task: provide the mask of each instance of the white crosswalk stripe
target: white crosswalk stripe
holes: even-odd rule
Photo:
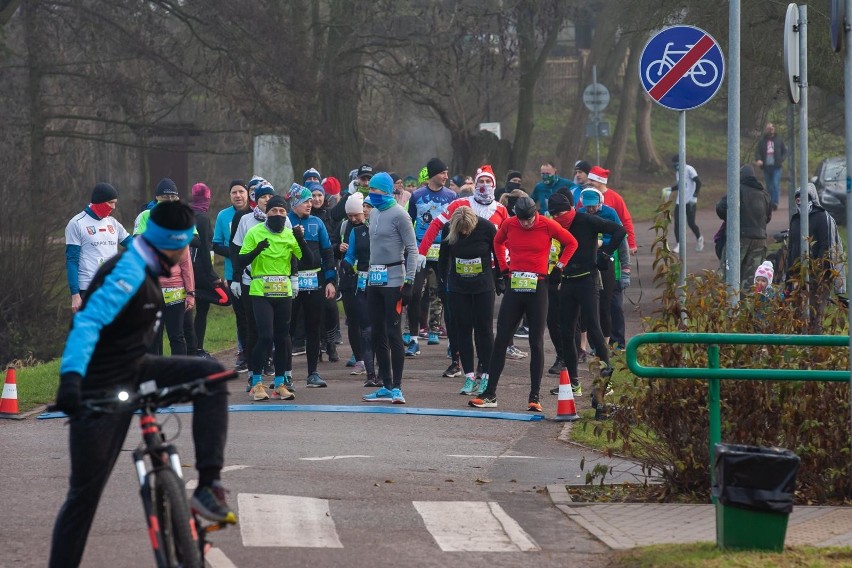
[[[237,498],[239,523],[243,545],[247,547],[276,547],[343,548],[329,505],[328,500],[308,497],[246,493],[240,493]],[[509,514],[495,501],[413,501],[412,520],[416,519],[415,512],[438,547],[445,552],[527,552],[540,550],[539,546]],[[417,520],[414,526],[421,526]]]
[[[238,497],[239,515],[239,525],[244,547],[297,547],[320,548],[342,548],[335,525],[330,515],[328,500],[306,497],[279,495],[248,494],[240,493]]]
[[[497,502],[476,502],[454,501],[447,502],[425,501],[412,502],[439,547],[446,552],[472,551],[481,552],[502,552],[537,551],[539,547],[514,519],[507,514]]]

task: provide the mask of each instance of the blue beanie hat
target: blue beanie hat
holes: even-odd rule
[[[168,178],[164,178],[160,180],[157,186],[155,196],[171,195],[178,195],[178,191],[175,182]]]
[[[391,195],[393,191],[393,181],[390,175],[386,172],[381,172],[374,175],[370,180],[368,187],[372,189],[377,189],[388,195]]]
[[[322,177],[318,171],[314,168],[310,168],[303,173],[303,184],[307,187],[307,180],[309,177],[313,177],[317,178],[317,180],[321,181]]]
[[[595,188],[586,188],[582,190],[580,195],[580,199],[584,207],[600,205],[603,201],[603,197],[600,191]]]
[[[324,196],[326,192],[324,187],[323,187],[321,183],[317,182],[311,182],[306,185],[306,186],[312,193],[315,191],[319,191],[323,193]]]
[[[312,196],[311,192],[308,188],[295,183],[293,183],[290,188],[288,195],[290,202],[292,208],[300,205],[305,202],[310,200]]]
[[[255,200],[259,199],[261,196],[268,195],[275,195],[275,190],[273,186],[267,182],[264,181],[255,187],[254,191],[255,195]]]
[[[153,208],[143,236],[151,245],[162,250],[177,250],[188,246],[194,235],[195,220],[192,209],[187,205],[177,201],[160,203]]]

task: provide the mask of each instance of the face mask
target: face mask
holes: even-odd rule
[[[546,184],[546,185],[550,185],[554,183],[556,180],[556,175],[554,174],[546,174],[542,173],[541,176],[542,182]]]
[[[267,216],[266,224],[270,231],[276,233],[280,233],[285,227],[286,221],[286,217],[279,215]]]
[[[111,215],[112,211],[112,207],[108,203],[104,202],[105,203],[94,204],[90,204],[89,208],[97,215],[99,219],[103,219]]]
[[[372,193],[367,196],[372,206],[380,210],[384,210],[391,206],[391,205],[395,203],[394,199],[389,195]]]
[[[483,205],[487,205],[494,201],[494,187],[491,185],[486,185],[482,184],[477,186],[474,196],[475,201]]]

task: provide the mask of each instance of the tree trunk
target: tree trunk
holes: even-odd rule
[[[664,169],[664,164],[657,151],[653,140],[651,126],[651,116],[653,103],[644,90],[638,90],[638,95],[636,101],[637,108],[636,133],[637,150],[639,158],[639,167],[640,171],[651,173],[655,173]]]
[[[531,142],[534,125],[534,93],[537,82],[540,76],[547,58],[555,44],[562,22],[562,18],[554,18],[549,27],[540,52],[536,54],[536,33],[533,10],[525,8],[517,11],[518,16],[519,66],[519,75],[518,108],[515,134],[509,166],[517,169],[524,170]]]
[[[625,74],[618,117],[615,129],[605,162],[606,168],[610,169],[609,185],[616,188],[621,186],[621,178],[628,141],[628,134],[635,112],[635,106],[633,102],[637,95],[639,87],[639,78],[637,74],[629,71],[637,68],[644,36],[643,34],[636,33],[630,42],[629,54],[627,58],[627,70]]]

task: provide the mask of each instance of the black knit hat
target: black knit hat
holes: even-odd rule
[[[435,176],[443,172],[449,170],[445,163],[441,160],[436,157],[429,160],[426,165],[427,170],[427,174],[430,179]]]
[[[235,179],[230,182],[229,187],[229,193],[232,188],[236,186],[241,186],[246,189],[246,182],[243,180],[239,179]]]
[[[585,172],[583,173],[589,174],[591,167],[590,163],[584,160],[580,160],[575,163],[575,170],[579,170]]]
[[[155,196],[171,195],[179,195],[175,182],[168,178],[164,178],[160,180],[157,186]]]
[[[266,212],[267,212],[274,207],[280,207],[287,208],[287,204],[286,199],[282,196],[278,195],[274,195],[267,201],[266,208]]]
[[[572,209],[572,202],[567,196],[561,193],[555,193],[548,199],[548,209],[551,214],[555,215]]]
[[[523,177],[521,172],[516,170],[509,170],[507,174],[506,181],[507,183],[514,178],[521,178]]]
[[[157,225],[165,229],[179,231],[183,231],[194,227],[195,223],[195,216],[190,206],[180,201],[173,201],[160,203],[151,209],[150,218]]]
[[[91,199],[91,204],[98,204],[107,202],[119,198],[116,189],[109,183],[102,182],[96,184],[93,189]]]

